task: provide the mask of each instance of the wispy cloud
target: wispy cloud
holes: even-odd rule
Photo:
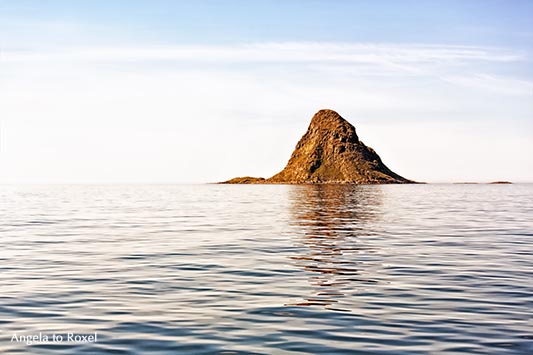
[[[524,58],[523,54],[499,48],[468,46],[434,45],[408,45],[386,44],[289,42],[285,43],[266,43],[231,45],[184,45],[162,46],[126,47],[121,48],[111,47],[72,48],[60,50],[37,51],[3,50],[2,55],[2,61],[61,60],[111,61],[168,61],[223,62],[301,62],[308,63],[325,62],[394,65],[417,63],[455,63],[469,61],[507,62],[520,60]]]
[[[452,76],[447,76],[440,78],[449,83],[460,86],[489,91],[502,94],[511,95],[526,96],[528,95],[533,96],[533,82],[529,81],[484,74],[472,74],[474,75]]]

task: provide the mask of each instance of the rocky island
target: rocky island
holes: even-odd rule
[[[228,184],[296,184],[319,183],[382,184],[415,183],[389,170],[375,151],[360,141],[356,133],[355,127],[333,110],[325,109],[317,112],[313,117],[308,129],[296,146],[286,167],[279,173],[267,179],[254,177],[238,177],[222,183]]]

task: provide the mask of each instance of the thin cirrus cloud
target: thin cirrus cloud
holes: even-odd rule
[[[513,96],[527,96],[533,94],[533,82],[524,80],[503,77],[485,74],[475,74],[468,76],[447,76],[440,78],[444,81],[455,85],[473,88],[473,89],[486,90],[502,94]]]
[[[398,76],[408,76],[432,78],[454,86],[498,93],[505,95],[530,95],[533,82],[498,74],[498,67],[525,63],[528,59],[524,53],[506,48],[459,45],[359,43],[299,42],[269,42],[233,45],[181,45],[163,46],[66,48],[51,50],[6,50],[0,53],[0,63],[10,66],[15,72],[18,66],[27,72],[30,64],[40,70],[39,76],[51,73],[60,77],[63,70],[61,63],[68,63],[69,67],[83,66],[84,70],[91,71],[93,67],[101,64],[122,65],[135,65],[137,71],[156,70],[161,62],[169,74],[207,67],[210,73],[228,73],[227,66],[232,64],[245,65],[249,68],[238,68],[243,72],[259,72],[270,66],[304,66],[297,69],[305,75],[312,73],[321,73],[322,79],[347,77]],[[105,72],[100,67],[95,74]],[[175,65],[169,69],[164,65]]]
[[[208,62],[325,62],[393,65],[397,64],[420,63],[454,63],[466,61],[472,61],[507,62],[520,60],[525,57],[521,54],[499,48],[468,46],[424,45],[365,44],[335,43],[287,42],[289,43],[264,43],[233,45],[185,45],[163,46],[129,47],[118,48],[113,47],[72,48],[62,50],[44,51],[27,51],[19,50],[3,51],[2,56],[2,61],[55,60],[121,61],[143,61],[166,60]]]
[[[154,62],[177,65],[186,65],[190,68],[206,66],[219,66],[218,71],[225,70],[224,66],[232,64],[245,64],[259,69],[274,65],[305,65],[307,70],[336,75],[381,76],[405,75],[434,77],[453,85],[476,87],[483,90],[487,81],[496,84],[505,84],[502,93],[521,94],[529,90],[530,82],[511,78],[499,77],[493,73],[484,73],[473,67],[479,64],[493,66],[500,64],[524,62],[528,59],[523,53],[502,48],[493,47],[425,44],[334,43],[322,42],[290,42],[280,43],[271,42],[234,45],[180,45],[164,46],[67,48],[51,50],[5,50],[0,53],[0,63],[14,66],[27,64],[49,66],[65,63],[69,65],[99,63],[144,65],[148,68],[155,67]]]

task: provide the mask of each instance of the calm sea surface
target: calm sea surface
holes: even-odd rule
[[[0,354],[350,354],[533,354],[533,185],[434,185],[353,186],[185,185],[0,186]],[[97,333],[97,342],[51,342],[51,336],[86,335]],[[38,336],[41,332],[41,340],[26,342],[20,336]]]

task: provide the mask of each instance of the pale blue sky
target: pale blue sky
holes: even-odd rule
[[[363,141],[374,148],[392,169],[409,178],[424,181],[479,181],[496,180],[533,181],[533,1],[91,1],[0,1],[0,183],[30,182],[209,182],[241,175],[271,176],[284,166],[297,140],[303,134],[312,115],[320,108],[333,108],[355,125]]]

